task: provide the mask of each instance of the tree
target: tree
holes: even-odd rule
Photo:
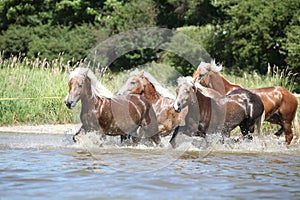
[[[112,34],[123,32],[128,30],[142,27],[153,26],[156,24],[156,19],[157,13],[155,3],[151,0],[146,0],[142,1],[134,0],[129,1],[121,0],[107,0],[104,5],[103,9],[104,13],[101,19],[102,23],[111,30]]]
[[[199,26],[214,22],[219,16],[219,8],[212,4],[212,0],[156,0],[155,1],[159,10],[157,18],[157,24],[160,26],[166,26],[169,28],[174,28],[189,25],[195,25]]]
[[[286,59],[289,56],[285,53],[287,47],[283,42],[287,36],[286,30],[289,30],[291,34],[295,29],[293,28],[287,29],[293,18],[298,15],[300,7],[299,6],[299,1],[295,0],[289,0],[285,1],[277,0],[258,0],[248,1],[225,0],[217,2],[225,9],[226,16],[224,19],[224,23],[220,24],[220,27],[215,38],[215,43],[228,44],[226,45],[222,45],[217,50],[221,60],[224,60],[226,66],[230,66],[250,70],[257,70],[262,73],[266,72],[268,63],[283,67],[287,66]]]

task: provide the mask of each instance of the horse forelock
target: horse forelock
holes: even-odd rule
[[[153,86],[156,91],[157,91],[160,96],[169,98],[174,99],[175,99],[175,97],[171,92],[170,94],[169,90],[164,87],[149,73],[143,70],[144,71],[139,71],[137,69],[130,73],[131,76],[141,76],[141,75],[145,77]]]
[[[177,80],[178,86],[184,85],[187,84],[192,87],[193,85],[194,87],[194,81],[193,77],[189,76],[185,77],[179,77]]]
[[[113,96],[112,92],[110,91],[104,86],[102,84],[97,78],[95,75],[89,68],[77,67],[70,73],[68,82],[69,81],[75,77],[79,77],[84,79],[86,75],[91,81],[91,85],[92,95],[94,96],[110,98]]]
[[[201,61],[197,69],[198,70],[204,69],[208,71],[219,72],[222,70],[222,65],[220,64],[221,65],[216,64],[215,59],[212,59],[210,63],[202,62]]]

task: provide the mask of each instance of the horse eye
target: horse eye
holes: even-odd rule
[[[83,85],[82,84],[78,84],[78,87],[81,88],[82,88]]]
[[[204,74],[199,74],[198,78],[199,76],[199,79],[202,79],[204,76]]]
[[[133,85],[137,83],[135,81],[131,81],[130,84]]]

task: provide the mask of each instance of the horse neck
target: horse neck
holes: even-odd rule
[[[87,112],[93,110],[94,108],[95,101],[95,97],[93,97],[91,87],[91,82],[87,77],[83,85],[81,96],[82,111],[83,111]]]
[[[196,101],[196,105],[193,105],[198,107],[191,108],[195,110],[194,112],[199,109],[198,116],[200,112],[200,121],[205,120],[210,118],[211,110],[211,102],[214,101],[213,99],[204,95],[198,90],[197,90],[195,94]]]
[[[211,82],[207,85],[211,88],[217,90],[220,94],[224,95],[236,88],[237,85],[232,84],[226,79],[218,73],[216,72],[212,72],[214,73],[210,74],[210,80]]]
[[[145,85],[144,90],[144,95],[147,100],[152,104],[155,104],[161,97],[155,89],[155,88],[152,83],[149,82]]]

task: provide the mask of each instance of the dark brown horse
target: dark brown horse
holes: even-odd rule
[[[184,129],[188,129],[192,131],[196,131],[198,135],[204,135],[211,133],[221,132],[222,136],[230,137],[230,132],[236,127],[239,126],[244,137],[251,138],[253,137],[249,134],[254,132],[254,125],[256,121],[260,119],[264,109],[262,101],[256,94],[244,89],[237,89],[224,96],[212,94],[216,91],[212,91],[208,96],[207,92],[196,86],[192,77],[186,77],[178,79],[177,96],[174,105],[175,111],[180,112],[183,108],[188,107],[188,113],[186,117],[186,123]],[[170,141],[173,147],[175,144],[175,138],[178,132],[178,128],[176,128]]]
[[[180,113],[174,111],[173,106],[174,101],[175,97],[166,89],[161,86],[150,74],[144,71],[134,70],[136,71],[131,72],[130,77],[122,88],[119,93],[124,94],[138,94],[144,96],[152,105],[155,111],[157,119],[159,126],[159,131],[160,135],[165,136],[170,134],[174,128],[183,123],[186,115],[187,109]]]
[[[285,135],[285,140],[287,145],[289,145],[293,139],[293,135],[291,127],[293,120],[296,131],[299,135],[299,125],[296,112],[298,104],[296,97],[290,92],[282,87],[278,86],[270,87],[256,89],[249,90],[256,94],[260,97],[264,105],[264,119],[269,122],[280,125],[281,128],[274,134],[279,137],[283,132]],[[194,73],[193,77],[195,81],[197,81],[204,86],[211,88],[216,90],[222,94],[227,94],[233,90],[241,87],[241,86],[233,84],[228,81],[222,76],[218,73],[222,68],[222,66],[217,66],[215,62],[207,63],[202,62]],[[260,123],[258,123],[258,130],[260,133]]]
[[[154,111],[150,103],[143,96],[137,95],[122,95],[112,96],[109,92],[97,79],[91,70],[84,68],[77,68],[70,74],[69,81],[69,93],[65,100],[66,106],[70,109],[74,108],[79,100],[81,100],[82,107],[80,117],[83,125],[73,138],[76,143],[81,135],[86,133],[88,131],[98,131],[102,136],[109,135],[113,136],[118,135],[133,135],[137,142],[142,136],[150,138],[158,145],[160,142],[160,138],[158,134],[158,128]]]

